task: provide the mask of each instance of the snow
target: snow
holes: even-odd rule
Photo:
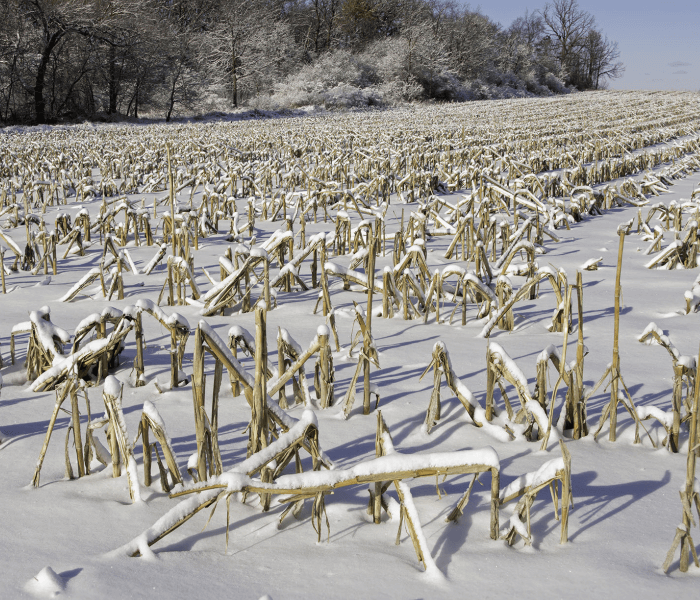
[[[154,302],[152,300],[143,298],[138,300],[135,304],[136,309],[146,311],[154,315],[160,322],[172,325],[182,325],[188,329],[190,328],[189,323],[183,316],[175,312],[169,315]]]
[[[113,397],[118,398],[121,396],[122,387],[122,383],[114,376],[111,375],[106,378],[104,385],[104,393]]]
[[[538,355],[537,359],[537,363],[547,362],[551,357],[555,357],[560,361],[560,354],[557,348],[552,344],[551,344],[546,348]]]
[[[55,347],[55,339],[59,340],[61,343],[66,344],[70,342],[71,336],[66,331],[43,318],[44,314],[48,314],[48,312],[40,311],[32,311],[30,314],[30,321],[34,326],[36,332],[40,342],[44,349],[52,355],[54,361],[63,356]]]
[[[647,406],[641,406],[637,408],[637,413],[640,419],[643,420],[652,417],[656,419],[667,428],[670,429],[673,423],[673,411],[665,412],[654,406],[649,405]]]
[[[297,355],[301,355],[303,352],[302,346],[293,338],[289,331],[285,328],[280,328],[278,336],[279,335],[285,344],[289,345],[297,354]]]
[[[100,313],[92,313],[79,322],[75,329],[76,334],[87,328],[91,327],[99,323],[104,316],[111,319],[117,319],[121,317],[123,313],[121,310],[111,306],[106,308]]]
[[[524,489],[529,487],[534,488],[543,483],[555,477],[558,471],[564,470],[564,462],[563,458],[555,458],[544,463],[535,471],[527,473],[516,478],[500,491],[500,497],[501,501],[514,494],[518,494]]]
[[[228,274],[234,273],[235,269],[235,268],[233,264],[229,259],[224,256],[220,256],[219,259],[219,263],[225,270]]]
[[[467,465],[481,465],[488,467],[499,468],[499,457],[491,447],[481,449],[438,453],[405,455],[397,452],[360,463],[350,468],[314,471],[279,476],[272,485],[256,481],[255,486],[273,490],[277,488],[294,490],[306,487],[319,487],[334,486],[351,481],[361,482],[365,479],[386,473],[401,472],[412,473],[427,469],[445,469]],[[235,477],[230,485],[227,473],[208,482],[214,485],[219,482],[228,484],[228,491],[240,491],[241,478]],[[233,473],[240,473],[237,468]]]
[[[406,482],[401,481],[398,485],[403,497],[404,508],[410,517],[414,525],[415,534],[420,546],[426,550],[423,554],[423,558],[426,570],[426,574],[434,578],[437,575],[441,575],[440,571],[435,562],[428,549],[429,545],[422,528],[420,524],[420,518],[412,497],[409,486]]]
[[[215,298],[229,285],[240,275],[246,267],[245,263],[237,270],[229,275],[224,279],[220,282],[211,288],[210,288],[208,292],[202,296],[201,300],[206,303],[208,301]]]
[[[641,428],[642,444],[633,444],[635,424],[624,408],[618,412],[618,441],[609,443],[607,424],[599,436],[574,440],[561,429],[564,419],[561,389],[554,408],[558,422],[546,451],[523,437],[523,424],[508,425],[501,396],[496,392],[496,416],[488,423],[484,412],[486,347],[506,353],[521,385],[533,390],[538,360],[553,348],[561,357],[564,335],[546,331],[555,301],[550,284],[540,285],[540,298],[514,304],[515,332],[492,330],[490,341],[477,337],[485,324],[469,300],[467,325],[403,320],[400,310],[391,319],[372,317],[372,332],[382,369],[371,368],[371,388],[381,392],[381,410],[397,449],[379,460],[375,455],[376,412],[364,416],[358,399],[347,421],[339,418],[337,405],[326,411],[314,405],[280,409],[276,398],[266,398],[271,411],[290,429],[263,452],[246,460],[250,409],[243,395],[234,398],[225,372],[219,398],[218,428],[225,483],[231,491],[260,480],[246,474],[310,423],[318,424],[320,446],[333,470],[312,471],[308,453],[300,451],[305,475],[294,473],[294,459],[273,486],[336,481],[388,469],[452,464],[456,460],[499,460],[501,494],[561,467],[557,435],[571,452],[574,505],[570,513],[568,544],[561,545],[548,490],[543,490],[532,507],[533,546],[525,550],[521,540],[512,548],[489,538],[490,480],[486,474],[476,483],[459,524],[443,522],[473,479],[470,475],[439,477],[440,499],[433,478],[404,480],[413,500],[406,501],[432,558],[427,577],[404,532],[400,546],[394,545],[398,520],[397,494],[393,486],[384,494],[394,517],[375,526],[366,514],[366,485],[340,488],[325,498],[331,529],[330,542],[317,544],[308,501],[296,521],[291,515],[279,524],[284,505],[273,500],[270,512],[262,513],[256,494],[230,497],[230,541],[225,549],[226,502],[222,499],[205,532],[212,505],[149,549],[155,531],[170,526],[220,493],[216,488],[173,500],[162,492],[157,476],[150,487],[143,486],[141,442],[133,448],[142,501],[131,504],[126,480],[94,461],[89,477],[65,479],[64,439],[71,417],[60,411],[44,463],[40,488],[28,489],[55,401],[55,392],[32,392],[39,380],[26,383],[23,364],[27,336],[17,340],[15,365],[9,357],[10,333],[30,330],[29,313],[47,304],[54,326],[72,333],[108,308],[134,315],[132,306],[155,313],[160,321],[196,327],[201,319],[197,305],[155,306],[166,275],[164,265],[144,270],[160,247],[128,246],[140,273],[124,272],[125,301],[78,295],[70,304],[58,301],[100,262],[99,243],[86,251],[86,256],[59,257],[59,267],[49,286],[33,287],[44,275],[8,273],[9,296],[0,296],[0,352],[3,358],[0,427],[4,434],[0,448],[3,559],[0,563],[0,598],[33,594],[26,587],[49,565],[64,585],[60,594],[70,598],[188,597],[297,598],[405,597],[454,598],[467,594],[479,597],[590,595],[592,582],[607,595],[623,598],[694,597],[699,570],[679,573],[677,555],[667,577],[660,569],[682,515],[678,490],[686,479],[687,425],[682,423],[680,453],[654,448]],[[678,348],[680,364],[692,368],[699,345],[700,312],[685,313],[687,290],[697,305],[700,293],[699,269],[647,270],[646,243],[633,229],[625,240],[622,275],[623,307],[620,319],[620,370],[645,426],[660,443],[671,420],[672,367],[664,350],[640,345],[638,336],[652,321]],[[614,279],[619,224],[637,216],[637,207],[624,205],[555,230],[559,243],[545,235],[539,272],[556,276],[561,267],[569,274],[569,284],[592,256],[606,256],[598,271],[583,271],[584,339],[590,351],[585,361],[584,382],[590,390],[612,359]],[[123,418],[132,441],[143,410],[164,422],[187,487],[193,486],[184,470],[195,445],[191,382],[170,390],[170,334],[156,319],[143,319],[145,386],[133,387],[134,333],[127,337],[119,366],[109,371],[123,384]],[[312,310],[319,290],[278,292],[276,309],[267,311],[269,358],[276,365],[276,333],[279,326],[305,350],[327,320]],[[366,295],[332,283],[330,292],[343,352],[334,354],[336,398],[342,398],[357,365],[347,357],[355,313],[353,299],[366,315]],[[442,379],[440,420],[429,435],[422,428],[433,383],[431,376],[418,381],[438,340],[449,349],[456,389],[475,409],[477,428]],[[254,332],[254,313],[209,316],[201,324],[218,347],[252,386],[253,360],[241,353],[236,361],[224,340],[232,326]],[[474,264],[443,257],[452,236],[435,236],[414,247],[426,253],[428,270],[477,282],[498,306],[494,292],[473,272]],[[217,275],[230,225],[225,218],[218,233],[199,240],[193,275],[205,299],[214,289],[202,274],[202,267]],[[380,117],[366,114],[320,116],[301,129],[296,118],[267,125],[290,143],[328,127],[337,119],[347,119],[353,127]],[[387,254],[377,256],[377,275],[392,267],[392,241],[404,206],[407,216],[418,204],[403,205],[393,196],[386,212]],[[700,184],[700,171],[678,180],[657,201],[683,203]],[[601,387],[588,401],[588,426],[594,432],[610,393]],[[79,210],[88,210],[94,223],[102,198],[86,198],[79,208],[71,195],[59,208],[74,219]],[[306,221],[306,239],[333,244],[332,224],[312,220]],[[482,131],[509,139],[488,103],[474,103],[484,117]],[[257,215],[254,249],[267,242],[284,221],[268,223]],[[111,382],[87,388],[93,420],[103,412],[102,393]],[[214,360],[205,358],[205,406],[209,416],[214,379]],[[418,107],[402,113],[403,136],[413,136]],[[186,344],[182,371],[191,378],[194,335]],[[160,134],[140,125],[148,148],[162,147]],[[575,356],[578,316],[575,309],[566,357]],[[298,263],[298,274],[310,286],[310,258]],[[338,270],[348,269],[352,258],[327,254]],[[217,124],[192,129],[206,144]],[[167,193],[142,192],[129,199],[161,200]],[[23,248],[24,227],[10,230],[0,225]],[[313,357],[307,364],[307,383],[313,399]],[[438,196],[457,207],[464,193]],[[512,385],[505,388],[516,411],[520,402]],[[500,511],[501,529],[508,524],[510,503]],[[87,411],[80,391],[81,427],[87,426]],[[526,281],[521,275],[508,275],[516,291]],[[349,201],[348,216],[356,226],[361,219]],[[46,223],[55,221],[57,207],[47,206]],[[296,218],[294,257],[298,256],[299,222]],[[227,139],[234,145],[239,132],[237,123]],[[664,228],[663,249],[675,240]],[[78,127],[65,129],[67,135],[87,135]],[[104,426],[94,431],[106,448]],[[189,191],[186,187],[178,203],[185,208]],[[126,558],[137,549],[147,560]],[[450,294],[441,315],[453,310]],[[432,135],[439,136],[444,123],[436,123]],[[345,156],[339,151],[334,161],[342,166]],[[200,206],[201,184],[192,204]],[[75,466],[75,449],[69,444],[69,455]],[[455,157],[470,148],[452,148]],[[693,207],[683,217],[696,219]],[[91,349],[106,341],[89,342]]]
[[[596,259],[595,258],[586,260],[587,261],[580,266],[580,270],[587,270],[591,267],[596,265],[602,261],[604,257],[600,257]]]
[[[233,355],[228,347],[224,342],[205,320],[200,320],[198,325],[206,335],[208,339],[208,343],[215,345],[218,352],[224,355],[230,363],[234,365],[239,373],[243,375],[248,385],[252,388],[255,382],[254,377],[248,373]]]
[[[523,388],[528,389],[527,379],[522,371],[515,362],[497,342],[490,342],[489,346],[490,352],[498,356],[505,368],[519,383]]]
[[[94,278],[100,274],[100,267],[95,267],[89,271],[69,289],[67,293],[58,300],[61,301],[65,301],[69,298],[83,285],[89,280]],[[107,267],[106,263],[104,267]]]
[[[25,585],[25,590],[37,597],[42,598],[53,598],[61,594],[65,588],[65,583],[60,575],[56,574],[54,570],[49,566],[44,568]]]
[[[37,391],[49,380],[57,376],[64,371],[70,372],[74,365],[87,354],[98,351],[109,344],[109,337],[107,338],[94,340],[85,345],[75,353],[69,355],[62,359],[57,355],[54,359],[54,363],[52,367],[47,370],[35,380],[31,387],[32,391]]]
[[[241,338],[244,340],[245,344],[249,346],[254,356],[255,350],[255,338],[249,331],[242,327],[238,325],[232,325],[228,332],[228,338]]]
[[[176,312],[174,312],[166,318],[163,322],[167,325],[171,327],[183,327],[189,330],[189,323],[185,317]]]
[[[671,255],[675,250],[679,249],[683,244],[679,241],[674,241],[665,248],[660,254],[656,256],[644,266],[651,268],[657,264],[660,261]]]
[[[257,247],[259,248],[253,248],[250,252],[250,256],[256,258],[268,259],[267,251],[263,248],[261,247]]]
[[[147,264],[144,268],[142,272],[144,274],[149,274],[160,260],[166,255],[162,254],[167,248],[167,244],[162,244],[159,250]]]

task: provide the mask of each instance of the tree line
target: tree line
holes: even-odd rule
[[[170,118],[179,112],[203,112],[247,105],[263,108],[287,107],[318,103],[349,106],[393,103],[414,100],[458,101],[478,98],[561,93],[572,90],[598,89],[624,72],[617,45],[597,27],[594,16],[580,8],[576,0],[553,0],[537,11],[525,14],[505,28],[478,10],[456,4],[453,0],[0,0],[0,123],[43,123],[114,116],[138,117],[146,113]]]

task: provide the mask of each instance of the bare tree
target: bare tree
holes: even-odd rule
[[[308,24],[306,37],[309,39],[309,45],[317,56],[319,52],[330,50],[335,37],[341,10],[341,0],[310,0],[309,12],[310,18],[310,23]]]
[[[344,46],[356,51],[362,50],[376,40],[389,38],[397,35],[408,25],[407,20],[412,20],[417,10],[429,9],[427,3],[422,0],[343,0],[339,16],[339,25]]]
[[[622,62],[618,60],[620,56],[617,42],[612,42],[599,31],[594,29],[590,31],[584,43],[585,57],[585,63],[587,67],[587,75],[590,82],[590,87],[597,89],[605,85],[606,80],[615,79],[620,77],[624,74],[625,68]]]
[[[202,39],[202,50],[207,59],[211,75],[214,80],[225,84],[229,87],[233,106],[238,108],[240,97],[241,86],[265,75],[270,75],[287,58],[290,40],[287,26],[277,18],[271,7],[262,0],[230,0],[223,4],[218,12],[216,21]]]
[[[28,100],[28,96],[31,92],[31,83],[23,76],[26,71],[24,67],[25,62],[29,61],[31,53],[29,35],[26,25],[18,14],[16,4],[11,0],[0,0],[0,12],[6,16],[0,22],[0,97],[3,103],[0,107],[0,120],[5,122],[19,118]]]
[[[130,2],[103,2],[97,1],[75,2],[56,0],[15,0],[16,4],[13,8],[17,11],[21,18],[35,28],[34,49],[37,59],[33,77],[33,100],[35,120],[39,123],[45,122],[47,118],[44,94],[47,71],[54,53],[62,42],[70,36],[79,35],[87,39],[102,38],[107,30],[118,25],[132,7]]]
[[[571,82],[576,83],[571,77],[573,68],[580,58],[579,53],[588,34],[594,26],[595,22],[594,16],[579,7],[577,0],[556,0],[547,4],[541,14],[545,24],[547,32],[551,35],[562,71],[568,74]]]
[[[528,46],[534,48],[539,44],[544,34],[545,28],[545,24],[541,15],[536,12],[531,13],[526,10],[525,15],[521,17],[516,18],[508,29],[508,34],[516,37],[519,42]]]
[[[97,39],[100,46],[98,69],[104,85],[107,89],[107,103],[106,110],[108,114],[117,113],[119,101],[129,87],[130,79],[136,74],[143,55],[154,49],[154,41],[163,36],[163,29],[158,30],[153,26],[156,19],[156,6],[152,0],[102,0],[107,21]]]
[[[475,79],[492,86],[526,87],[535,93],[567,91],[562,81],[582,89],[597,88],[624,72],[617,45],[595,28],[595,19],[573,0],[550,0],[541,11],[526,13],[505,29],[477,10],[462,6],[455,0],[0,0],[0,121],[45,122],[62,118],[90,117],[101,111],[137,116],[142,107],[163,111],[168,120],[180,106],[201,111],[204,98],[229,98],[233,107],[253,96],[276,89],[284,77],[316,64],[331,64],[343,69],[344,61],[355,65],[354,87],[384,86],[386,97],[458,99]]]
[[[446,33],[446,42],[451,51],[452,58],[456,69],[460,77],[470,80],[478,78],[493,66],[498,57],[498,37],[499,27],[480,12],[466,9],[455,13],[449,23],[444,26]]]

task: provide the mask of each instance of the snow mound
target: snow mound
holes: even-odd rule
[[[52,598],[58,596],[65,588],[65,584],[62,578],[49,566],[47,566],[25,584],[25,590],[37,597],[44,598]]]

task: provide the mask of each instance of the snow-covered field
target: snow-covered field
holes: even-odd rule
[[[58,246],[58,275],[20,271],[6,274],[7,295],[0,295],[0,351],[4,363],[0,399],[1,530],[0,597],[50,596],[54,591],[71,598],[132,597],[339,598],[362,597],[432,598],[465,596],[554,598],[592,594],[624,598],[694,596],[700,569],[679,572],[678,550],[667,574],[661,568],[683,514],[679,492],[685,480],[689,425],[682,424],[678,454],[661,445],[667,433],[656,419],[645,420],[636,445],[634,420],[620,405],[617,441],[608,442],[608,424],[593,438],[611,390],[599,388],[586,404],[590,434],[577,441],[563,427],[564,384],[559,386],[551,435],[545,452],[509,420],[498,390],[493,425],[478,428],[443,380],[441,417],[428,434],[424,423],[433,387],[432,372],[419,381],[439,340],[448,348],[455,374],[485,408],[487,347],[495,341],[513,360],[534,390],[538,354],[553,343],[561,354],[564,334],[547,331],[557,304],[550,284],[542,282],[538,298],[515,303],[513,332],[494,328],[488,340],[481,335],[490,317],[477,318],[477,306],[470,301],[464,326],[459,309],[451,323],[452,297],[426,320],[381,317],[382,294],[374,293],[372,327],[380,368],[372,367],[371,376],[396,451],[408,456],[494,448],[500,462],[500,489],[560,455],[560,438],[571,454],[574,507],[569,512],[568,542],[562,544],[549,490],[543,489],[531,507],[532,545],[490,539],[491,477],[482,474],[458,522],[444,522],[471,482],[472,475],[406,479],[434,567],[424,569],[403,526],[398,547],[399,500],[393,484],[385,494],[390,513],[375,525],[367,512],[368,484],[343,487],[326,496],[319,543],[311,521],[313,499],[295,516],[280,517],[286,506],[274,495],[269,512],[262,512],[257,494],[231,496],[229,541],[226,547],[226,505],[222,499],[207,526],[210,509],[200,512],[136,559],[122,549],[180,502],[162,491],[155,466],[152,486],[143,485],[141,441],[135,447],[141,501],[131,502],[125,470],[119,479],[95,459],[89,477],[66,479],[64,449],[71,415],[59,413],[37,487],[30,485],[55,403],[55,391],[34,392],[23,367],[28,335],[17,336],[16,365],[10,365],[10,332],[32,312],[48,305],[52,323],[72,333],[84,318],[111,306],[123,311],[141,299],[157,300],[167,274],[164,261],[148,275],[141,273],[158,249],[128,240],[126,246],[138,272],[123,271],[124,300],[104,299],[98,279],[70,303],[58,300],[103,257],[98,233],[84,255],[62,258],[66,246]],[[83,208],[96,220],[103,202],[98,165],[135,155],[142,138],[140,180],[126,198],[149,211],[154,229],[169,206],[164,202],[153,217],[153,201],[168,198],[168,191],[148,185],[148,165],[164,169],[164,140],[169,139],[182,174],[179,207],[196,206],[252,147],[261,155],[248,157],[259,175],[266,161],[261,153],[279,143],[281,173],[295,163],[311,173],[323,136],[331,136],[325,159],[341,149],[386,157],[386,176],[406,174],[399,154],[458,153],[460,144],[492,148],[490,175],[514,187],[506,165],[511,158],[524,170],[533,139],[551,140],[541,152],[554,156],[599,138],[603,150],[618,130],[628,157],[687,142],[684,155],[608,183],[619,188],[630,177],[639,183],[683,163],[686,171],[640,209],[644,219],[653,204],[686,203],[681,225],[697,220],[700,182],[700,101],[697,94],[602,94],[543,100],[479,103],[463,106],[221,125],[81,127],[0,133],[1,146],[30,149],[39,166],[33,176],[0,170],[0,189],[15,181],[19,199],[30,181],[58,177],[49,164],[56,148],[70,179],[71,152],[83,153],[96,191],[76,200],[74,185],[67,190],[67,205],[47,205],[43,219],[52,230],[59,210],[75,219]],[[686,314],[686,295],[698,278],[699,268],[649,269],[646,265],[659,254],[637,229],[638,207],[623,203],[551,230],[560,241],[545,235],[536,263],[565,271],[570,285],[587,260],[600,259],[597,270],[583,270],[584,383],[592,389],[613,359],[614,295],[620,224],[635,219],[624,246],[619,338],[621,374],[639,412],[669,416],[673,383],[672,360],[663,348],[638,342],[651,321],[692,364],[700,343],[700,313]],[[197,449],[192,398],[194,334],[188,338],[182,369],[188,382],[170,390],[170,333],[154,319],[144,316],[144,386],[136,388],[134,335],[129,333],[118,367],[109,371],[123,384],[123,408],[129,439],[135,439],[145,401],[153,402],[164,422],[186,486],[192,484],[185,467]],[[353,411],[343,420],[341,402],[356,368],[359,353],[349,351],[357,328],[353,301],[366,308],[367,292],[329,275],[330,292],[341,349],[332,340],[336,405],[322,410],[312,399],[321,447],[339,472],[375,458],[376,415],[362,415],[362,375]],[[277,328],[285,328],[304,350],[327,319],[313,311],[320,289],[312,289],[308,258],[299,274],[310,289],[276,293],[276,307],[267,313],[268,350],[275,369]],[[234,398],[225,373],[218,414],[218,440],[224,472],[245,460],[251,411],[242,394]],[[228,217],[193,250],[196,282],[203,294],[213,287],[203,270],[219,281],[219,258],[230,245]],[[202,317],[224,341],[232,324],[256,334],[254,312],[201,317],[201,302],[169,307],[162,301],[164,314],[180,313],[194,331]],[[376,256],[376,279],[391,267],[394,234],[420,204],[402,202],[395,192],[385,213],[386,251]],[[453,264],[472,270],[475,262],[444,257],[454,235],[428,236],[426,262],[431,272]],[[333,236],[336,226],[319,211],[316,223],[311,210],[304,228],[307,241],[320,232]],[[455,188],[439,187],[435,196],[454,206],[473,192],[470,179]],[[27,228],[13,227],[14,209],[0,214],[0,229],[24,249]],[[258,216],[254,222],[257,246],[285,224]],[[649,226],[664,225],[660,251],[688,234],[654,218]],[[87,388],[93,420],[103,415],[102,385]],[[573,326],[568,337],[567,362],[575,358],[579,323],[573,290]],[[192,197],[186,171],[194,164],[206,175]],[[205,361],[207,408],[214,379],[214,362]],[[248,195],[237,200],[240,225],[248,220]],[[354,257],[328,252],[338,272]],[[507,526],[515,500],[500,508],[501,531]],[[631,147],[634,140],[660,131],[645,150]],[[573,173],[578,161],[539,174]],[[238,358],[252,377],[255,361],[239,351]],[[514,386],[505,387],[515,411],[521,406]],[[355,208],[345,203],[353,228],[361,223]],[[286,411],[297,420],[307,409],[299,403]],[[487,160],[467,154],[462,169]],[[314,400],[313,361],[305,369]],[[515,291],[527,278],[510,275]],[[299,216],[294,221],[295,243],[300,244]],[[312,469],[308,454],[302,453],[304,472]],[[512,136],[502,146],[488,136]],[[570,146],[556,143],[571,130]],[[68,449],[77,476],[72,437]],[[558,375],[550,368],[549,394]],[[336,218],[343,201],[328,210]],[[513,222],[504,208],[497,217]],[[89,416],[81,414],[83,436]],[[297,199],[289,197],[290,217]],[[355,154],[354,171],[363,166]],[[6,267],[15,259],[7,250]],[[42,215],[41,203],[30,211]]]

